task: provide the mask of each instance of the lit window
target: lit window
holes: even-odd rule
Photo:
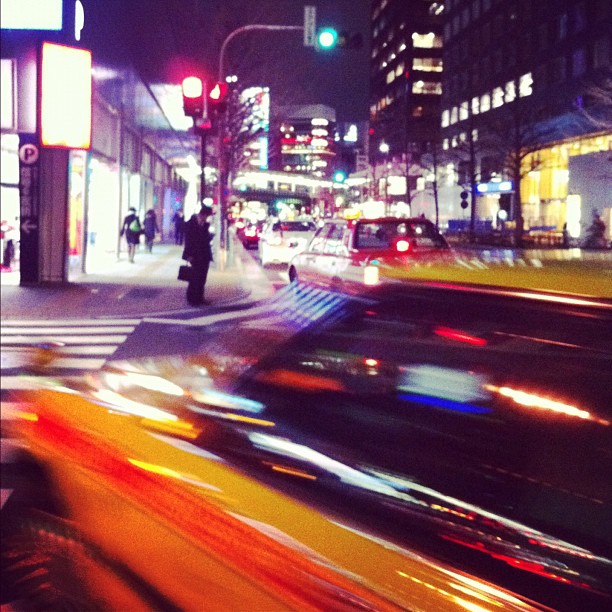
[[[395,73],[397,77],[401,76],[404,70],[404,64],[402,63],[400,63],[397,67],[395,71]]]
[[[451,142],[451,146],[454,148],[456,148],[458,143],[457,141],[457,137],[453,137]]]
[[[480,105],[480,112],[483,113],[488,111],[491,107],[491,99],[490,94],[486,93],[481,96]]]
[[[525,97],[531,95],[532,93],[533,80],[532,73],[528,73],[521,76],[519,80],[519,97]]]
[[[441,119],[441,127],[447,127],[450,123],[450,113],[448,109],[442,112]]]
[[[395,72],[396,71],[392,70],[391,71],[387,73],[386,82],[388,84],[392,83],[394,81],[395,77]]]
[[[477,97],[472,98],[471,105],[471,110],[473,115],[477,115],[479,112],[480,100],[478,96],[475,96]]]
[[[420,34],[415,32],[412,35],[413,46],[416,48],[442,48],[442,38],[438,36],[431,32],[426,34]]]
[[[402,42],[399,47],[398,50],[400,53],[406,49],[406,44],[403,42]]]
[[[415,81],[412,86],[412,93],[419,94],[429,94],[440,95],[442,92],[442,87],[441,83],[436,82],[420,81]]]
[[[443,68],[442,59],[438,58],[413,58],[412,66],[414,70],[426,71],[441,72]]]
[[[472,141],[474,142],[478,141],[479,133],[478,134],[478,129],[473,129],[472,132]]]
[[[451,125],[457,122],[458,118],[458,109],[457,107],[453,107],[451,111],[450,118],[450,123]]]
[[[497,87],[493,90],[492,103],[493,108],[498,108],[504,104],[504,91],[501,87]]]
[[[443,140],[443,144],[442,146],[443,150],[448,150],[449,148],[449,140],[450,139],[446,138]]]
[[[514,81],[510,81],[506,83],[505,90],[505,102],[508,103],[513,101],[516,97],[516,88],[515,83]]]
[[[469,102],[466,101],[462,102],[459,111],[459,120],[463,120],[467,119],[469,115],[468,110],[468,103]]]

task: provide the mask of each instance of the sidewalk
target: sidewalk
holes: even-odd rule
[[[152,253],[138,251],[134,263],[129,263],[125,253],[119,261],[114,256],[99,264],[96,268],[68,283],[22,287],[13,273],[2,273],[1,278],[1,319],[34,319],[156,316],[162,314],[203,314],[208,309],[260,300],[273,294],[274,288],[263,271],[239,243],[233,241],[227,263],[222,267],[217,261],[211,265],[204,295],[211,305],[197,308],[188,306],[185,296],[186,283],[176,280],[183,247],[170,244],[155,244]]]

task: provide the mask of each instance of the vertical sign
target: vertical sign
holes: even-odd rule
[[[304,47],[316,47],[316,6],[304,6]]]
[[[39,199],[40,195],[39,186],[40,179],[39,158],[40,152],[35,134],[19,134],[19,182],[20,204],[20,283],[37,283],[39,279]]]

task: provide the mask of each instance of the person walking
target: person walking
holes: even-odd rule
[[[177,210],[173,218],[174,228],[175,245],[182,245],[184,241],[185,223],[184,215],[182,210]]]
[[[185,245],[182,258],[190,263],[192,268],[191,277],[188,283],[186,295],[188,303],[194,307],[210,303],[204,299],[204,291],[210,264],[213,259],[211,245],[212,235],[211,237],[209,219],[212,213],[211,208],[203,206],[199,212],[193,215],[185,225]]]
[[[153,209],[149,209],[145,215],[144,224],[144,231],[146,247],[148,252],[151,253],[154,240],[156,235],[159,231],[155,212]]]
[[[131,263],[134,263],[136,247],[139,243],[142,230],[141,224],[134,207],[129,207],[128,214],[124,219],[120,233],[120,237],[125,235],[128,249],[128,258]]]

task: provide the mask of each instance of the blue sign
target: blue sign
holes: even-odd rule
[[[514,190],[513,181],[492,181],[485,183],[479,183],[476,188],[477,192],[481,194],[512,193]]]

